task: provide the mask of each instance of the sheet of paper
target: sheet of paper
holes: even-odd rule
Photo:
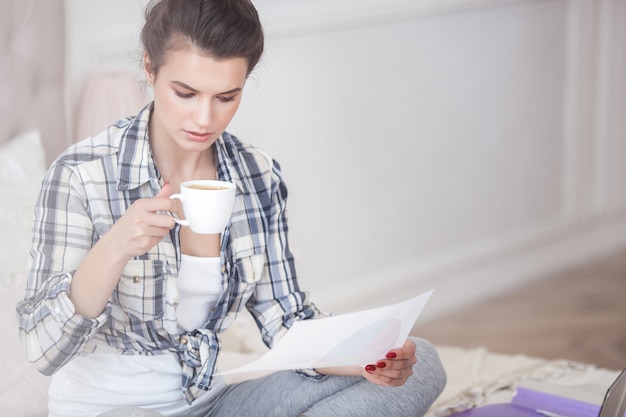
[[[434,290],[431,290],[401,303],[368,310],[323,318],[296,322],[279,342],[262,357],[246,365],[220,373],[222,374],[257,373],[267,371],[345,366],[373,364],[385,357],[389,350],[401,347],[408,336],[414,324]]]

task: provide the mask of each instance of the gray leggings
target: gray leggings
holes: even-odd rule
[[[434,347],[424,339],[412,338],[417,346],[416,353],[418,360],[414,368],[414,373],[402,387],[393,388],[380,386],[370,383],[361,377],[346,377],[332,376],[320,381],[308,379],[291,371],[277,372],[261,378],[227,386],[219,395],[195,408],[184,417],[298,417],[302,415],[309,417],[358,417],[377,416],[412,417],[423,416],[444,388],[446,381],[445,372]],[[161,417],[160,413],[136,408],[124,408],[110,411],[98,417]]]

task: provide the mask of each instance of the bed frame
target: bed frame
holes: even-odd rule
[[[0,144],[21,133],[34,128],[40,129],[46,153],[47,162],[51,162],[68,144],[64,74],[65,74],[65,13],[64,0],[2,0],[0,6],[0,92]]]

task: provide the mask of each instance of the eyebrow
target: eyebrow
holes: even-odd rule
[[[172,83],[189,90],[195,93],[199,92],[199,91],[192,87],[182,82],[178,81],[172,81]],[[236,93],[242,91],[242,87],[238,87],[227,91],[216,94],[218,95],[222,95]]]

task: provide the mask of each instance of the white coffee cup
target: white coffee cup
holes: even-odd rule
[[[175,217],[175,221],[181,225],[190,227],[193,232],[203,234],[217,234],[222,233],[229,221],[232,213],[235,196],[235,185],[229,182],[214,180],[193,180],[181,183],[181,193],[170,195],[170,198],[180,200],[182,204],[185,220]]]

